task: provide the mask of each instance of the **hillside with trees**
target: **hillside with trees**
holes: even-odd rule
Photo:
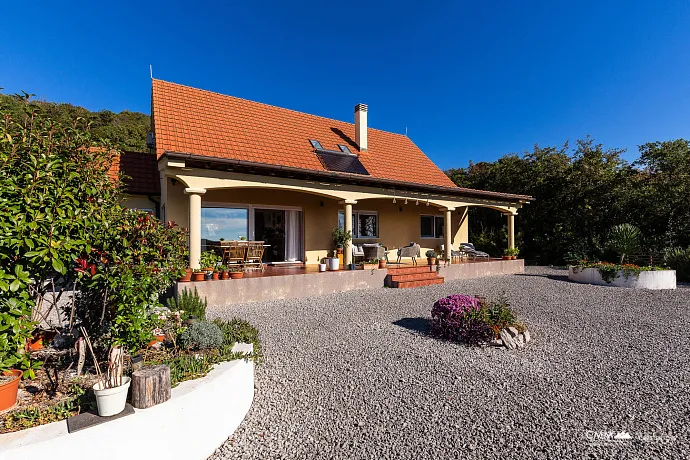
[[[30,103],[40,115],[56,121],[66,126],[72,125],[78,117],[85,119],[90,125],[91,134],[95,138],[107,139],[120,150],[146,152],[146,134],[151,129],[149,116],[140,112],[123,111],[119,113],[115,113],[108,110],[93,112],[81,107],[66,103],[57,103],[32,100]],[[0,94],[0,112],[10,114],[15,119],[20,119],[25,113],[25,99],[14,95]]]
[[[446,171],[450,178],[459,186],[505,192],[531,195],[536,199],[519,211],[516,221],[516,241],[527,261],[543,264],[561,264],[567,261],[584,258],[605,260],[611,258],[607,244],[607,235],[612,226],[623,223],[630,223],[640,228],[643,239],[638,253],[661,252],[677,247],[687,248],[690,244],[690,143],[683,139],[661,142],[650,142],[639,146],[639,158],[631,164],[622,158],[622,150],[602,146],[589,138],[577,141],[573,149],[569,145],[544,147],[535,146],[531,152],[506,155],[493,162],[470,163],[468,167]],[[493,255],[500,255],[506,243],[506,219],[499,212],[477,208],[470,214],[470,240]]]

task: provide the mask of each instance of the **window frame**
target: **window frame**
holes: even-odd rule
[[[352,216],[354,221],[353,224],[353,240],[367,240],[380,239],[380,222],[379,215],[378,211],[362,210],[353,211]],[[360,236],[358,231],[359,227],[359,215],[368,215],[375,216],[376,220],[376,236]],[[341,214],[343,216],[342,220],[344,224],[344,210],[338,210],[338,226],[340,227],[341,223],[340,218]]]
[[[432,214],[420,214],[420,239],[443,239],[445,235],[437,235],[436,230],[436,220],[441,218],[442,224],[442,228],[445,227],[445,218],[446,217]],[[432,225],[432,229],[434,236],[426,236],[422,235],[422,218],[426,218],[425,217],[433,219]]]

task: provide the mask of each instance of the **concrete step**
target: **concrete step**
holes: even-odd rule
[[[424,265],[420,265],[411,267],[388,268],[388,275],[401,275],[421,273],[435,272],[435,266]]]
[[[429,279],[434,279],[438,276],[435,270],[433,271],[419,273],[388,275],[389,281],[392,282],[396,282],[417,281]]]
[[[414,281],[392,282],[392,288],[414,288],[433,285],[442,284],[444,283],[444,278],[440,277],[439,278],[429,279]]]

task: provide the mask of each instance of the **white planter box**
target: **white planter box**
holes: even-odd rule
[[[139,458],[162,459],[206,459],[237,429],[250,408],[254,394],[254,361],[241,359],[218,364],[203,378],[183,382],[172,390],[172,398],[166,402],[147,409],[135,409],[135,414],[69,434],[65,420],[20,431],[0,435],[0,460],[18,460],[52,458],[66,453],[69,458],[92,458],[102,460],[118,460]],[[247,352],[251,350],[251,345],[237,343],[232,350]]]
[[[641,271],[637,277],[633,272],[626,278],[623,271],[619,271],[617,276],[610,282],[606,282],[601,276],[597,268],[580,268],[573,266],[569,266],[569,273],[568,278],[572,281],[583,283],[599,285],[606,285],[620,287],[626,287],[636,289],[651,289],[655,290],[666,289],[676,289],[676,274],[675,270],[667,270]]]

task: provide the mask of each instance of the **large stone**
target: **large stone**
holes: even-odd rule
[[[514,339],[518,348],[523,348],[525,344],[524,340],[524,336],[521,334],[520,334]]]
[[[518,336],[519,332],[515,327],[508,327],[507,330],[511,337],[514,338]]]
[[[489,344],[490,346],[495,347],[503,347],[504,345],[502,340],[500,339],[495,339],[489,342]]]
[[[515,349],[517,346],[515,342],[512,338],[509,332],[504,329],[499,334],[501,339],[506,347],[506,348],[511,349]]]
[[[525,329],[524,334],[523,332],[525,342],[527,343],[528,342],[531,340],[531,336],[529,330],[527,329]]]

